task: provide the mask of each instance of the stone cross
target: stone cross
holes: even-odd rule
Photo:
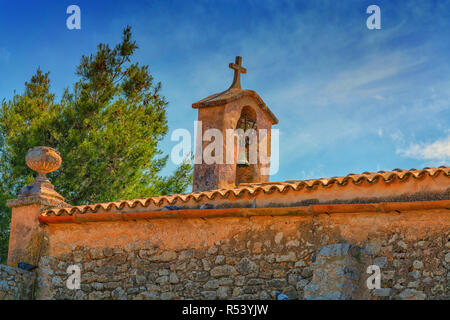
[[[235,61],[235,63],[230,63],[228,67],[234,70],[234,77],[233,82],[229,89],[236,88],[241,89],[240,76],[241,73],[245,73],[244,74],[248,71],[243,67],[241,65],[242,61],[242,57],[240,56],[236,56]]]

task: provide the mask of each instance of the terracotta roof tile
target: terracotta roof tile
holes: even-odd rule
[[[362,174],[348,174],[347,176],[304,180],[291,180],[283,182],[273,182],[253,184],[242,184],[235,188],[229,189],[219,189],[207,191],[153,197],[147,198],[77,206],[69,208],[58,208],[46,210],[41,212],[41,216],[62,215],[71,215],[74,213],[94,213],[100,210],[107,211],[117,211],[133,209],[139,206],[145,209],[151,205],[159,207],[169,204],[179,203],[180,200],[183,203],[197,202],[205,198],[209,200],[218,199],[230,199],[231,196],[238,198],[247,192],[249,196],[255,196],[260,193],[269,194],[276,192],[281,193],[286,193],[289,191],[298,191],[302,189],[313,190],[320,187],[327,188],[333,185],[344,187],[350,184],[358,185],[364,182],[371,184],[375,184],[381,181],[388,183],[397,179],[401,181],[405,181],[409,179],[420,179],[428,175],[434,177],[441,174],[450,178],[450,167],[443,166],[438,168],[425,168],[421,170],[412,169],[406,170],[396,169],[392,171],[366,172]]]

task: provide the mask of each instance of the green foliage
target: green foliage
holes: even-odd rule
[[[6,199],[7,199],[6,195],[0,192],[0,264],[6,264],[7,255],[8,251],[9,240],[10,220],[11,217],[9,208],[6,207]]]
[[[0,163],[1,185],[0,193],[16,195],[21,188],[33,181],[33,172],[23,163],[29,148],[37,146],[49,146],[59,150],[63,160],[62,168],[48,176],[56,189],[72,205],[146,197],[164,194],[184,192],[192,181],[192,166],[188,163],[182,164],[169,178],[158,175],[165,166],[168,159],[157,146],[168,131],[166,116],[167,101],[160,93],[161,83],[155,83],[146,66],[141,66],[130,59],[138,46],[131,39],[131,30],[128,26],[124,31],[121,43],[112,48],[105,44],[100,44],[95,55],[83,56],[76,72],[79,78],[71,90],[66,89],[60,101],[56,101],[55,96],[50,90],[49,73],[43,73],[39,68],[30,81],[25,83],[24,94],[15,94],[11,101],[2,101],[0,113]],[[4,215],[0,220],[2,234],[6,232],[9,214],[0,208]]]

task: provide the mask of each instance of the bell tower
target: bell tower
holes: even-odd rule
[[[210,96],[192,104],[193,108],[198,109],[198,122],[196,138],[196,152],[195,156],[193,190],[194,192],[217,189],[232,188],[244,183],[261,183],[269,181],[271,128],[278,120],[255,91],[251,90],[245,90],[241,89],[240,75],[248,72],[242,65],[242,58],[237,56],[234,63],[230,63],[229,67],[234,70],[233,82],[227,90]]]

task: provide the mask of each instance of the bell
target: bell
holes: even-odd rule
[[[248,158],[248,153],[246,152],[241,152],[238,157],[238,164],[241,165],[247,165],[248,167],[249,163]]]

